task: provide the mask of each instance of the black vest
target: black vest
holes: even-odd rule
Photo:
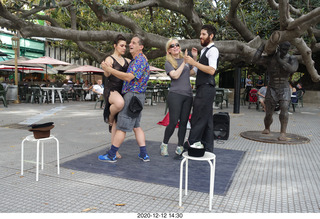
[[[215,82],[214,75],[211,75],[204,72],[199,69],[198,68],[196,79],[196,86],[198,87],[204,84],[209,84],[213,86],[215,86]],[[209,61],[207,57],[206,58],[206,53],[213,47],[215,46],[213,45],[205,50],[199,60],[199,63],[205,65],[209,66]]]

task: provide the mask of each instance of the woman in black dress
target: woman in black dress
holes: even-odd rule
[[[104,98],[106,103],[104,110],[104,121],[109,124],[109,130],[113,139],[116,128],[116,115],[121,111],[124,106],[124,101],[121,93],[123,81],[106,71],[104,73]],[[104,62],[108,65],[113,65],[111,66],[115,69],[126,73],[130,60],[123,57],[122,55],[124,55],[126,50],[126,40],[120,33],[116,38],[114,42],[114,53],[106,58]],[[120,155],[118,153],[117,156],[119,158]],[[102,69],[104,65],[102,62]]]

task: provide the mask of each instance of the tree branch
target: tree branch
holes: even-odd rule
[[[289,1],[287,0],[279,0],[279,7],[278,7],[280,18],[280,30],[285,30],[290,22],[293,20],[290,16],[289,9]]]
[[[123,12],[124,12],[137,10],[148,7],[158,7],[159,5],[159,0],[149,0],[145,1],[132,5],[115,6],[111,7],[116,11],[120,13]]]
[[[80,50],[90,55],[96,60],[100,63],[103,61],[106,56],[107,55],[103,53],[99,51],[99,50],[85,42],[79,41],[74,41],[78,46]],[[76,19],[77,21],[76,13],[76,9],[74,6],[70,6],[69,5],[68,10],[70,14],[71,22],[71,28],[75,30],[77,28],[77,24]]]
[[[235,29],[236,29],[238,33],[242,36],[245,41],[248,42],[254,39],[254,37],[255,37],[247,27],[237,16],[237,10],[241,0],[231,0],[230,9],[227,18],[228,23]]]
[[[279,10],[279,4],[274,1],[276,0],[268,0],[268,3],[271,8],[275,10]],[[290,11],[292,14],[299,15],[299,16],[301,15],[301,11],[300,10],[295,8],[291,5],[289,5]]]
[[[133,33],[137,33],[143,36],[144,32],[134,21],[126,16],[120,14],[110,10],[106,10],[105,6],[98,3],[94,0],[84,0],[87,4],[96,15],[99,20],[105,22],[110,22],[118,24],[126,27],[130,29]]]
[[[316,8],[307,14],[300,17],[291,22],[290,23],[287,28],[288,30],[292,30],[298,28],[299,28],[303,31],[306,31],[308,28],[317,24],[320,22],[320,8]]]
[[[293,40],[291,40],[291,43],[300,51],[303,61],[303,62],[307,68],[308,71],[311,77],[314,82],[320,82],[320,76],[314,66],[314,62],[312,58],[312,53],[310,49],[302,38],[296,38]]]
[[[185,16],[189,22],[190,24],[197,33],[200,33],[202,25],[202,22],[198,14],[196,12],[195,13],[193,0],[181,0],[177,1],[167,0],[148,0],[132,5],[118,6],[114,6],[113,9],[119,12],[132,11],[137,10],[148,7],[160,7],[174,11],[179,13]]]

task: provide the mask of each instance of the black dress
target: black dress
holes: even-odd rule
[[[108,119],[110,114],[110,105],[109,100],[110,92],[113,91],[117,91],[121,94],[123,84],[123,80],[122,80],[118,78],[113,75],[108,76],[110,77],[103,76],[104,78],[104,93],[103,93],[105,101],[104,114],[103,112],[104,121],[108,123]],[[118,63],[116,59],[111,56],[110,56],[113,60],[114,61],[112,67],[113,68],[116,70],[123,72],[126,72],[129,65],[129,64],[125,58],[124,59],[125,62],[123,66],[122,66]]]

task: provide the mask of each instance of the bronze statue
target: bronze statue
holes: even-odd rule
[[[278,140],[283,141],[287,141],[286,132],[288,121],[288,110],[291,97],[291,90],[289,84],[289,77],[297,70],[299,65],[298,61],[295,57],[288,54],[290,46],[290,42],[282,42],[278,47],[276,51],[273,55],[265,56],[261,56],[264,49],[264,43],[259,47],[253,58],[253,62],[256,64],[266,65],[269,80],[267,90],[265,101],[266,108],[266,112],[264,120],[265,128],[262,132],[262,134],[270,134],[270,126],[273,121],[272,117],[277,104],[279,104],[281,112],[280,113],[279,118],[281,125],[280,135]]]

